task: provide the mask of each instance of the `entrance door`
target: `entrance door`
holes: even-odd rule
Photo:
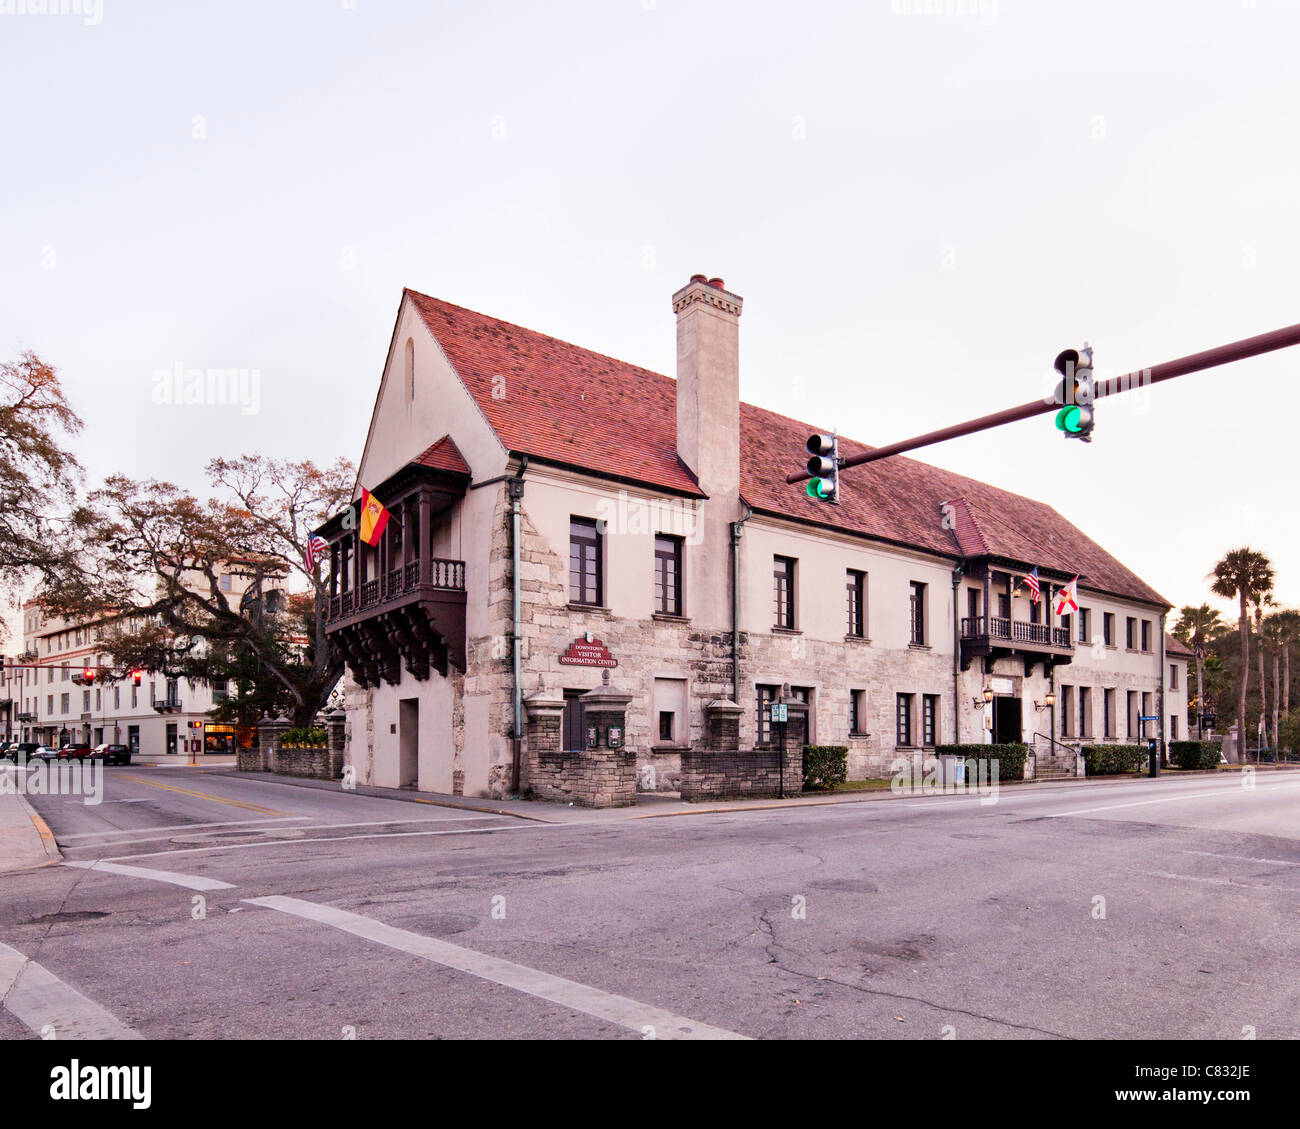
[[[1011,744],[1023,742],[1022,719],[1022,702],[1018,697],[1008,696],[995,696],[993,702],[993,741],[997,744]]]
[[[584,729],[585,713],[582,696],[586,692],[579,690],[564,690],[565,704],[562,735],[564,751],[580,751],[585,748],[585,733]]]
[[[399,787],[416,787],[418,783],[418,753],[419,703],[418,699],[406,699],[399,702]]]

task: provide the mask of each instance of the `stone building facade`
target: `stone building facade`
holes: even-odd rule
[[[766,706],[782,692],[807,705],[808,743],[847,745],[851,777],[885,776],[896,759],[941,743],[1026,740],[1044,757],[1065,754],[1059,743],[1186,736],[1186,651],[1163,633],[1168,601],[1044,504],[906,458],[883,460],[859,480],[849,475],[838,507],[815,501],[784,481],[814,428],[739,401],[739,299],[718,280],[697,276],[673,296],[679,352],[676,381],[409,290],[404,292],[357,480],[395,513],[378,545],[361,543],[350,510],[321,528],[332,549],[327,631],[349,658],[347,759],[361,782],[494,797],[530,787],[529,701],[558,701],[531,742],[559,740],[560,752],[603,751],[607,727],[585,725],[588,696],[603,686],[628,696],[618,764],[633,763],[640,790],[679,790],[685,752],[711,748],[710,707],[734,702],[740,752],[775,746]],[[603,773],[581,761],[551,758],[536,792],[557,795],[556,773]],[[1078,610],[1056,616],[1055,594],[1078,575]],[[1033,602],[1021,579],[1037,567],[1043,598]],[[841,439],[842,454],[865,449]]]

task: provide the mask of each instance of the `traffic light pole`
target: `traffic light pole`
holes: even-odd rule
[[[1300,324],[1280,329],[1096,383],[1094,390],[1094,400],[1285,348],[1300,345]],[[846,468],[861,465],[945,441],[1059,410],[1061,406],[1053,397],[1046,397],[896,443],[842,459],[840,466]],[[786,483],[794,484],[813,477],[808,470],[787,474]]]

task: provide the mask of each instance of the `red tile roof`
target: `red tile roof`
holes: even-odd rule
[[[1195,654],[1194,650],[1180,641],[1172,635],[1166,634],[1166,654],[1194,658]]]
[[[417,464],[435,469],[444,470],[469,475],[471,472],[454,441],[449,435],[445,435],[413,460]]]
[[[407,289],[408,296],[507,449],[574,466],[600,465],[607,474],[656,488],[703,496],[676,454],[675,380]],[[740,406],[742,496],[756,509],[790,518],[839,527],[874,538],[932,551],[950,557],[991,554],[1052,570],[1084,574],[1079,587],[1168,606],[1167,600],[1046,504],[908,458],[896,457],[850,470],[839,508],[809,499],[801,487],[786,485],[785,476],[801,460],[805,441],[814,427],[743,402]],[[841,453],[851,455],[871,448],[841,437]],[[953,521],[944,523],[944,504],[952,504]]]
[[[676,413],[673,383],[668,378],[527,329],[408,290],[416,308],[503,443],[510,450],[575,466],[588,466],[594,453],[610,475],[703,498],[694,478],[676,458]]]

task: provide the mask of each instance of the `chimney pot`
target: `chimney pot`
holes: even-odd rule
[[[720,290],[725,290],[724,279],[716,277],[708,280],[708,285]]]
[[[694,283],[697,282],[704,283],[708,281],[706,275],[702,274],[695,274],[690,277],[690,282]]]

